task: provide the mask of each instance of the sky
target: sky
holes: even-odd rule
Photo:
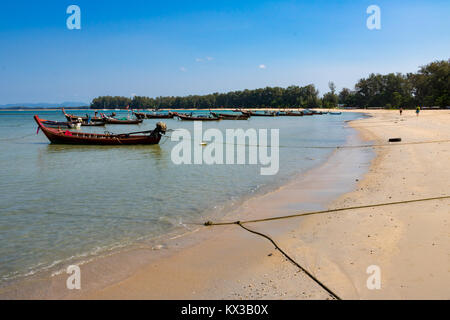
[[[436,60],[450,59],[450,0],[398,1],[394,0],[276,1],[233,1],[136,1],[132,0],[104,1],[85,0],[31,1],[3,1],[0,7],[0,104],[76,101],[89,102],[95,97],[103,95],[118,95],[130,97],[134,95],[155,96],[200,94],[266,87],[315,84],[321,94],[328,92],[328,82],[333,81],[339,90],[344,87],[352,88],[357,80],[372,73],[416,72],[420,66]],[[377,5],[381,11],[381,30],[368,30],[366,21],[370,15],[366,11],[370,5]],[[66,20],[71,16],[66,11],[69,5],[78,5],[81,12],[81,29],[68,30]]]

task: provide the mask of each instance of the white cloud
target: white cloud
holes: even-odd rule
[[[197,62],[201,62],[204,60],[201,58],[196,58],[195,61]]]
[[[259,67],[261,69],[266,69],[266,65],[262,64],[260,64]]]
[[[213,57],[206,57],[206,60],[210,61],[213,60]]]
[[[180,71],[185,72],[188,70],[184,67],[180,67]]]

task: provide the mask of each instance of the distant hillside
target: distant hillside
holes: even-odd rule
[[[89,106],[89,103],[83,102],[76,102],[66,101],[68,102],[54,103],[44,103],[46,102],[38,103],[20,103],[10,104],[0,105],[0,108],[17,108],[21,107],[28,108],[53,108],[68,107],[66,108],[75,107],[84,107]]]

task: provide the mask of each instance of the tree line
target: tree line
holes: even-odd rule
[[[417,73],[390,73],[385,75],[377,74],[371,74],[366,78],[360,79],[355,85],[353,89],[343,88],[340,92],[336,92],[336,87],[333,82],[329,81],[329,91],[319,98],[319,92],[313,84],[301,87],[292,85],[286,88],[276,87],[269,87],[251,90],[234,91],[225,93],[215,93],[204,95],[192,95],[181,97],[170,96],[153,98],[142,96],[135,96],[131,98],[116,96],[103,96],[93,99],[91,105],[92,109],[125,108],[139,109],[148,108],[198,108],[202,109],[215,108],[292,108],[296,107],[305,108],[335,108],[340,104],[348,107],[369,108],[414,108],[418,106],[433,107],[431,106],[445,107],[450,105],[450,59],[448,60],[436,61],[420,67]]]

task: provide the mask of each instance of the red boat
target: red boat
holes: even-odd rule
[[[58,144],[92,145],[137,145],[158,144],[162,136],[166,131],[166,123],[158,122],[154,130],[119,134],[101,134],[77,132],[46,127],[44,124],[46,120],[41,119],[35,114],[34,118],[38,125],[40,130],[42,130],[51,143]]]

